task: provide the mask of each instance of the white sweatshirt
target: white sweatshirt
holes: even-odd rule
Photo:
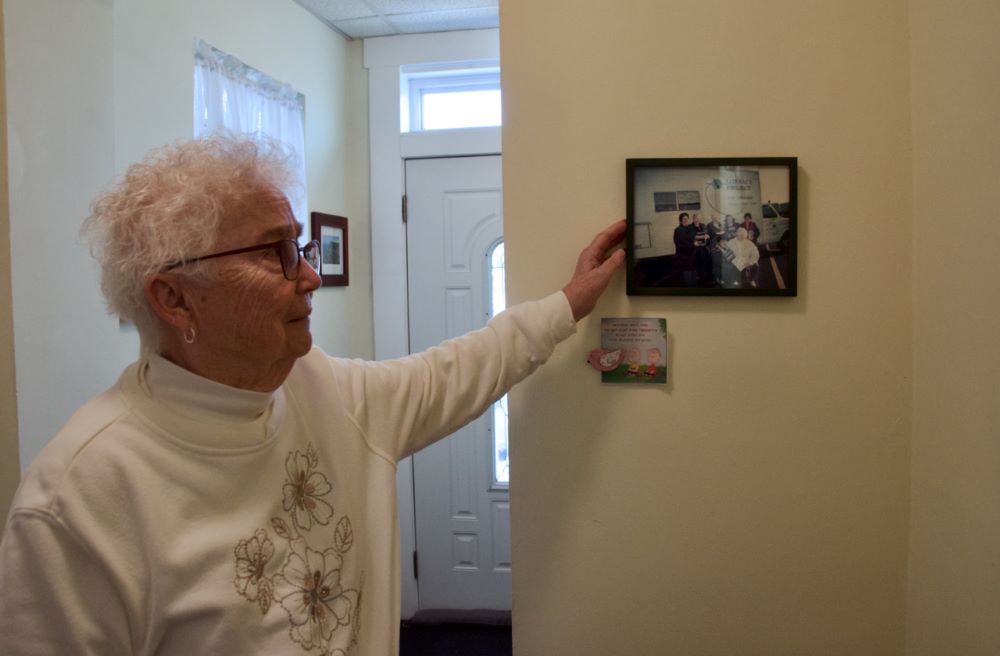
[[[395,485],[397,461],[470,421],[547,359],[557,343],[576,330],[566,297],[559,292],[540,301],[514,306],[481,329],[409,358],[378,363],[331,358],[316,348],[298,361],[284,384],[272,394],[239,390],[203,379],[157,356],[145,357],[128,368],[115,386],[81,408],[28,469],[16,495],[0,549],[0,654],[7,656],[66,654],[193,656],[197,654],[312,654],[390,656],[398,652],[400,564]]]

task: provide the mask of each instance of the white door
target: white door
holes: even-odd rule
[[[410,348],[414,353],[484,325],[489,317],[490,255],[502,239],[502,216],[501,159],[497,156],[410,160],[406,162],[407,228]],[[471,424],[413,456],[418,576],[418,608],[461,609],[487,608],[507,610],[511,609],[511,578],[509,496],[505,485],[496,483],[491,410]]]

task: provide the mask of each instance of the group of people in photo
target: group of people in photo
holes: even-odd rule
[[[682,212],[678,218],[679,225],[675,228],[673,236],[675,251],[673,259],[673,269],[684,287],[711,287],[735,289],[746,288],[757,288],[760,253],[757,244],[761,232],[749,212],[744,214],[742,222],[737,222],[732,215],[721,216],[714,214],[708,223],[703,223],[699,213]]]

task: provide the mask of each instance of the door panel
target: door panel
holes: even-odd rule
[[[410,348],[414,353],[484,325],[490,314],[488,255],[502,237],[501,157],[480,157],[409,160],[406,165]],[[469,425],[413,456],[417,547],[419,556],[418,601],[419,608],[473,609],[480,608],[511,609],[509,496],[505,488],[493,488],[491,415],[489,411]]]

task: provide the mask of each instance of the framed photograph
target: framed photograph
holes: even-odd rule
[[[311,212],[311,228],[312,238],[320,243],[321,250],[320,271],[323,286],[347,286],[349,282],[348,235],[348,218],[317,212]]]
[[[671,158],[626,160],[627,208],[627,295],[741,296],[797,296],[797,157],[769,157],[765,158]]]

